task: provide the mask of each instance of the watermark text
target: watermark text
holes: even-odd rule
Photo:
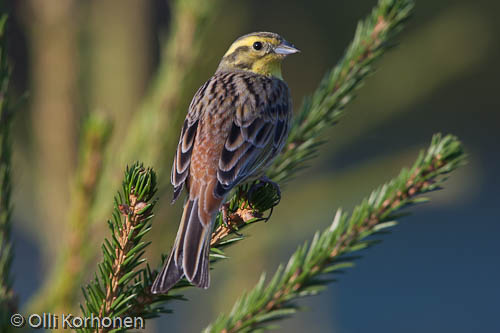
[[[92,314],[87,317],[70,314],[54,314],[50,313],[32,314],[26,316],[16,313],[11,316],[11,325],[20,328],[26,325],[31,328],[40,329],[77,329],[82,328],[97,329],[101,328],[110,329],[145,329],[145,320],[141,317],[131,317],[127,316],[121,317],[99,317]]]

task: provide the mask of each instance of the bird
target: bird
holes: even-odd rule
[[[210,241],[215,219],[229,192],[237,186],[261,178],[266,180],[264,172],[284,147],[291,126],[292,104],[290,91],[282,76],[281,65],[284,58],[300,51],[278,34],[270,32],[254,32],[240,37],[233,42],[222,58],[214,75],[199,88],[191,101],[181,132],[171,171],[171,182],[174,188],[173,203],[177,200],[183,189],[187,191],[183,212],[173,247],[165,264],[156,277],[151,288],[152,294],[165,294],[184,277],[196,287],[207,289],[210,285],[209,264]]]

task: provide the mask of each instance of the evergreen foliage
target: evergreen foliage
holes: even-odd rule
[[[208,332],[250,332],[273,328],[271,322],[294,314],[298,309],[295,301],[301,297],[315,295],[326,288],[327,283],[332,282],[331,275],[353,265],[353,258],[346,255],[367,248],[379,241],[367,237],[374,235],[387,228],[395,226],[399,217],[399,210],[428,200],[417,195],[439,189],[441,184],[447,178],[443,176],[465,163],[465,157],[461,143],[455,137],[450,135],[443,137],[437,133],[426,152],[421,152],[411,169],[403,169],[397,177],[375,190],[356,207],[350,215],[338,210],[332,224],[322,232],[316,232],[311,241],[300,246],[291,256],[286,265],[280,265],[275,274],[266,285],[266,274],[262,275],[260,280],[255,288],[241,297],[235,304],[229,315],[222,315],[204,331]]]
[[[98,272],[90,283],[83,289],[85,304],[81,306],[82,312],[85,317],[108,317],[112,318],[126,315],[140,317],[147,319],[167,311],[158,302],[164,301],[172,297],[164,295],[154,296],[150,294],[149,289],[154,277],[148,265],[146,265],[143,256],[145,249],[150,243],[142,240],[151,229],[152,210],[156,202],[154,198],[156,191],[156,174],[151,168],[144,168],[142,164],[136,163],[126,170],[121,190],[115,197],[115,205],[111,220],[107,222],[112,235],[105,239],[102,246],[103,260],[98,266]],[[94,329],[81,329],[90,332]]]

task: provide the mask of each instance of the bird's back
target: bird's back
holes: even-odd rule
[[[288,132],[291,115],[291,104],[289,90],[285,82],[279,79],[242,71],[216,72],[198,91],[191,102],[172,171],[172,183],[177,188],[187,185],[190,198],[199,197],[206,199],[205,209],[207,220],[211,218],[210,214],[219,204],[227,192],[267,166],[282,148]],[[194,137],[191,147],[188,143],[187,133]],[[178,170],[190,171],[187,175],[181,175]],[[194,131],[193,126],[196,126],[196,133],[189,133]],[[190,167],[185,170],[187,162]]]

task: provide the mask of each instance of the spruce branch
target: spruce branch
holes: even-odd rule
[[[397,213],[402,209],[414,204],[426,202],[427,198],[417,197],[421,194],[439,189],[447,174],[465,163],[465,155],[461,144],[456,137],[450,135],[443,137],[439,134],[435,134],[426,152],[422,151],[411,169],[403,169],[397,177],[375,190],[355,208],[350,215],[338,210],[332,223],[325,231],[316,233],[310,243],[305,243],[294,252],[286,265],[280,265],[270,282],[266,286],[264,273],[256,287],[238,300],[229,315],[222,315],[212,324],[206,328],[205,332],[249,332],[269,328],[269,322],[290,316],[298,310],[294,300],[306,296],[315,295],[322,291],[330,281],[325,278],[328,274],[338,272],[343,268],[352,266],[351,258],[345,257],[349,253],[363,249],[377,242],[367,237],[396,224]]]
[[[346,50],[344,56],[332,70],[327,72],[312,96],[305,98],[299,113],[295,118],[294,123],[284,150],[274,163],[268,173],[269,178],[277,182],[284,182],[291,179],[296,173],[305,167],[305,163],[314,157],[319,146],[325,142],[321,140],[321,134],[328,128],[338,122],[344,111],[345,106],[355,97],[355,93],[369,75],[374,72],[374,62],[394,45],[394,39],[401,30],[405,22],[411,15],[414,4],[414,0],[380,0],[376,6],[365,20],[359,22],[353,40]]]
[[[102,246],[103,260],[98,266],[98,275],[96,272],[94,280],[83,289],[85,304],[80,306],[85,317],[116,317],[128,315],[135,315],[147,319],[167,311],[161,306],[161,302],[172,297],[161,295],[155,297],[154,302],[144,303],[146,298],[151,297],[149,290],[153,277],[149,268],[142,257],[146,247],[151,243],[143,241],[143,237],[151,230],[152,210],[156,202],[153,198],[157,190],[156,185],[156,173],[152,170],[137,163],[126,170],[121,192],[115,198],[115,205],[112,221],[107,221],[112,235],[105,240]],[[81,331],[89,332],[95,329],[99,332],[106,332],[105,328],[92,327]]]
[[[11,126],[12,120],[12,108],[8,99],[11,68],[8,62],[5,46],[6,42],[5,37],[5,27],[7,19],[7,15],[3,14],[0,18],[0,331],[5,332],[11,328],[9,319],[12,314],[16,312],[17,306],[17,298],[12,288],[11,265],[13,258],[13,253],[11,239],[11,217],[12,213],[11,192],[11,173],[12,163],[11,159],[12,151]]]

